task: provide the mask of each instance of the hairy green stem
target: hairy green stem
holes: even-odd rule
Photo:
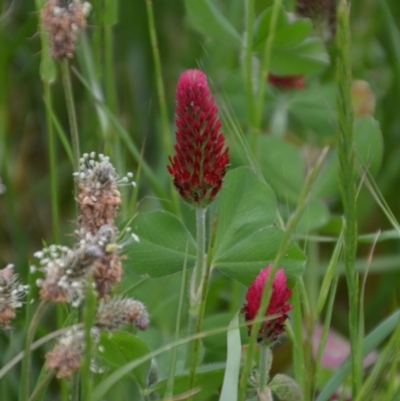
[[[363,340],[359,338],[358,325],[358,304],[358,281],[355,271],[355,263],[357,247],[356,173],[353,133],[353,109],[351,97],[352,76],[351,65],[350,8],[346,0],[340,0],[337,18],[337,49],[338,53],[336,66],[338,87],[337,100],[337,113],[339,129],[338,154],[340,163],[339,180],[344,213],[344,261],[349,300],[349,329],[351,348],[352,380],[352,397],[356,398],[360,389],[362,380],[362,374],[361,345]]]
[[[197,248],[196,263],[190,282],[190,303],[189,320],[188,335],[191,335],[196,332],[196,328],[198,324],[198,320],[200,312],[201,300],[203,284],[206,271],[206,259],[205,255],[206,237],[205,218],[207,209],[201,208],[196,208],[196,230]],[[185,364],[186,368],[190,366],[192,361],[194,349],[194,344],[188,342]]]
[[[263,394],[268,381],[269,369],[270,364],[269,357],[270,359],[269,350],[269,346],[263,343],[262,343],[260,347],[260,371],[259,369],[260,375],[259,388],[260,394]]]
[[[58,213],[58,202],[57,179],[57,170],[55,140],[52,119],[49,111],[46,108],[46,121],[48,141],[48,153],[49,163],[50,177],[51,205],[52,225],[53,243],[59,243],[59,236]],[[43,81],[44,90],[45,102],[50,105],[52,104],[52,99],[50,86],[49,82]]]
[[[66,57],[61,62],[62,75],[65,95],[70,128],[72,150],[73,152],[74,166],[74,170],[79,171],[80,148],[79,143],[79,138],[77,122],[75,107],[73,96],[73,92],[72,88],[69,61]]]
[[[199,313],[197,319],[195,330],[195,334],[199,334],[201,332],[203,320],[205,312],[206,302],[208,290],[211,271],[212,258],[216,232],[215,226],[214,225],[212,232],[210,243],[207,256],[206,265],[203,279],[202,288],[200,307]],[[194,385],[196,370],[200,348],[200,338],[196,338],[193,343],[193,355],[190,367],[189,390],[194,388]],[[187,400],[192,401],[192,397]]]

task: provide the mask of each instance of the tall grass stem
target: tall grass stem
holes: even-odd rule
[[[69,60],[65,57],[61,62],[62,75],[68,115],[70,128],[72,150],[73,154],[74,164],[74,170],[79,171],[80,148],[79,141],[79,137],[76,113],[73,95],[70,70]]]
[[[362,379],[362,370],[361,349],[362,339],[359,335],[359,324],[358,279],[355,272],[355,263],[357,247],[357,221],[356,198],[356,172],[353,133],[353,124],[354,120],[351,93],[352,82],[351,59],[350,12],[350,7],[346,0],[341,0],[338,7],[337,24],[337,59],[336,70],[338,87],[337,98],[337,114],[339,130],[338,153],[340,164],[339,178],[341,195],[344,212],[344,261],[349,300],[349,329],[351,348],[352,380],[352,397],[357,398]]]

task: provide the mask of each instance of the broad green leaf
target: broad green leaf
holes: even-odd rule
[[[276,215],[276,199],[270,187],[248,168],[242,167],[227,173],[223,188],[217,200],[217,229],[212,264],[226,275],[239,281],[247,286],[252,282],[261,269],[273,261],[279,248],[284,235],[283,231],[275,227]],[[295,278],[301,275],[305,261],[305,256],[295,244],[291,243],[281,264],[293,285]]]
[[[362,169],[369,167],[369,171],[374,174],[378,171],[382,161],[383,153],[383,141],[382,134],[380,130],[379,124],[372,116],[365,116],[356,120],[354,126],[354,142],[357,161]],[[339,171],[339,162],[337,154],[337,149],[335,148],[315,184],[312,192],[319,197],[328,197],[339,193],[339,181],[338,177]]]
[[[298,19],[292,23],[282,7],[279,11],[272,49],[271,65],[270,68],[272,73],[279,75],[292,75],[305,74],[318,71],[328,65],[330,61],[321,40],[317,38],[309,38],[312,28],[312,22],[308,19]],[[253,47],[253,51],[261,51],[264,47],[271,28],[272,7],[270,7],[259,17],[255,33],[255,37]]]
[[[271,63],[271,72],[278,75],[291,75],[306,74],[319,71],[328,65],[330,61],[329,57],[324,48],[321,40],[317,38],[310,38],[295,46],[277,49],[273,49]]]
[[[241,354],[241,342],[238,313],[236,313],[229,325],[227,336],[227,345],[228,343],[226,367],[222,389],[220,396],[219,401],[231,401],[237,399]]]
[[[102,333],[100,344],[102,351],[99,356],[107,362],[112,367],[117,368],[124,365],[128,362],[139,358],[151,352],[145,342],[128,332],[116,331],[110,337],[108,333]],[[146,387],[146,380],[151,364],[150,360],[148,360],[134,369],[133,369],[132,373],[142,388]]]
[[[288,201],[295,204],[297,202],[305,176],[305,167],[299,149],[294,145],[281,138],[273,136],[260,136],[258,142],[258,159],[261,170],[265,179],[277,194],[284,202]]]
[[[219,389],[222,383],[225,369],[225,363],[222,364],[216,364],[199,366],[195,377],[194,388],[198,389],[198,391],[194,396],[194,401],[204,401]],[[174,386],[174,396],[178,397],[179,395],[188,391],[189,387],[189,382],[190,378],[188,373],[184,375],[179,375],[175,377]],[[157,392],[164,393],[166,384],[166,378],[153,385],[149,390],[152,392]]]
[[[322,86],[305,88],[300,91],[292,91],[290,95],[288,107],[290,116],[292,116],[310,130],[318,137],[323,139],[335,136],[336,126],[336,104],[335,97],[336,89],[335,85],[324,85]]]
[[[224,254],[215,259],[213,263],[215,268],[217,268],[225,274],[230,277],[237,280],[246,286],[250,285],[262,268],[267,266],[274,261],[276,255],[279,249],[285,233],[277,227],[266,227],[255,232],[236,245],[232,244],[232,248]],[[302,274],[306,259],[304,253],[300,250],[296,244],[292,242],[289,246],[281,265],[284,269],[289,281],[289,285],[293,286],[296,279]]]
[[[310,35],[312,27],[312,22],[308,19],[297,19],[296,21],[290,22],[283,8],[281,8],[279,12],[276,30],[273,43],[273,49],[285,47],[292,47],[298,45]],[[258,51],[263,49],[265,40],[267,40],[271,27],[272,7],[268,7],[261,15],[258,19],[257,25],[254,37],[253,51]]]
[[[231,171],[226,175],[222,189],[216,201],[217,205],[217,227],[216,238],[214,248],[214,260],[217,260],[231,250],[232,246],[236,246],[260,229],[274,224],[276,219],[276,200],[273,192],[270,187],[253,173],[249,168],[242,167]]]
[[[131,257],[126,261],[126,265],[135,273],[152,277],[160,277],[175,273],[183,269],[185,257],[186,247],[188,252],[187,257],[187,267],[190,268],[195,265],[196,245],[195,240],[180,221],[173,215],[167,212],[161,211],[156,211],[152,212],[139,214],[135,220],[132,227],[133,232],[139,236],[139,242],[134,242],[126,247]]]
[[[218,9],[212,1],[208,0],[184,0],[189,19],[194,28],[207,37],[209,37],[227,44],[231,43],[235,45],[241,45],[242,40],[239,34],[235,29]]]

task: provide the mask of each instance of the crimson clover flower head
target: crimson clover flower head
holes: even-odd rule
[[[176,115],[175,119],[176,129],[176,143],[174,147],[176,153],[173,157],[169,157],[170,164],[167,168],[169,172],[174,178],[174,185],[183,199],[194,206],[201,207],[206,207],[213,201],[221,187],[229,159],[228,153],[229,149],[225,145],[225,138],[221,131],[221,123],[218,117],[218,110],[213,97],[210,92],[205,74],[199,70],[192,69],[182,73],[177,84],[176,95]]]
[[[305,85],[303,75],[288,75],[282,76],[269,73],[268,76],[268,81],[274,86],[283,89],[300,89],[304,87]]]
[[[285,272],[281,267],[276,274],[272,286],[272,290],[269,304],[266,311],[265,316],[276,315],[280,315],[272,320],[263,322],[259,332],[258,340],[272,342],[276,341],[279,335],[284,332],[284,323],[288,316],[288,312],[293,308],[288,302],[291,295],[291,290],[287,285]],[[251,321],[255,318],[259,309],[265,284],[272,266],[271,264],[260,272],[248,289],[246,296],[247,304],[245,304],[243,310],[245,314],[245,321]]]

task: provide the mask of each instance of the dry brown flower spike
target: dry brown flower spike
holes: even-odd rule
[[[55,58],[72,58],[75,50],[75,43],[77,36],[77,32],[85,27],[86,23],[86,16],[90,10],[90,4],[79,0],[48,0],[42,9],[41,16],[43,26],[48,33],[50,42],[50,49],[51,55]]]

